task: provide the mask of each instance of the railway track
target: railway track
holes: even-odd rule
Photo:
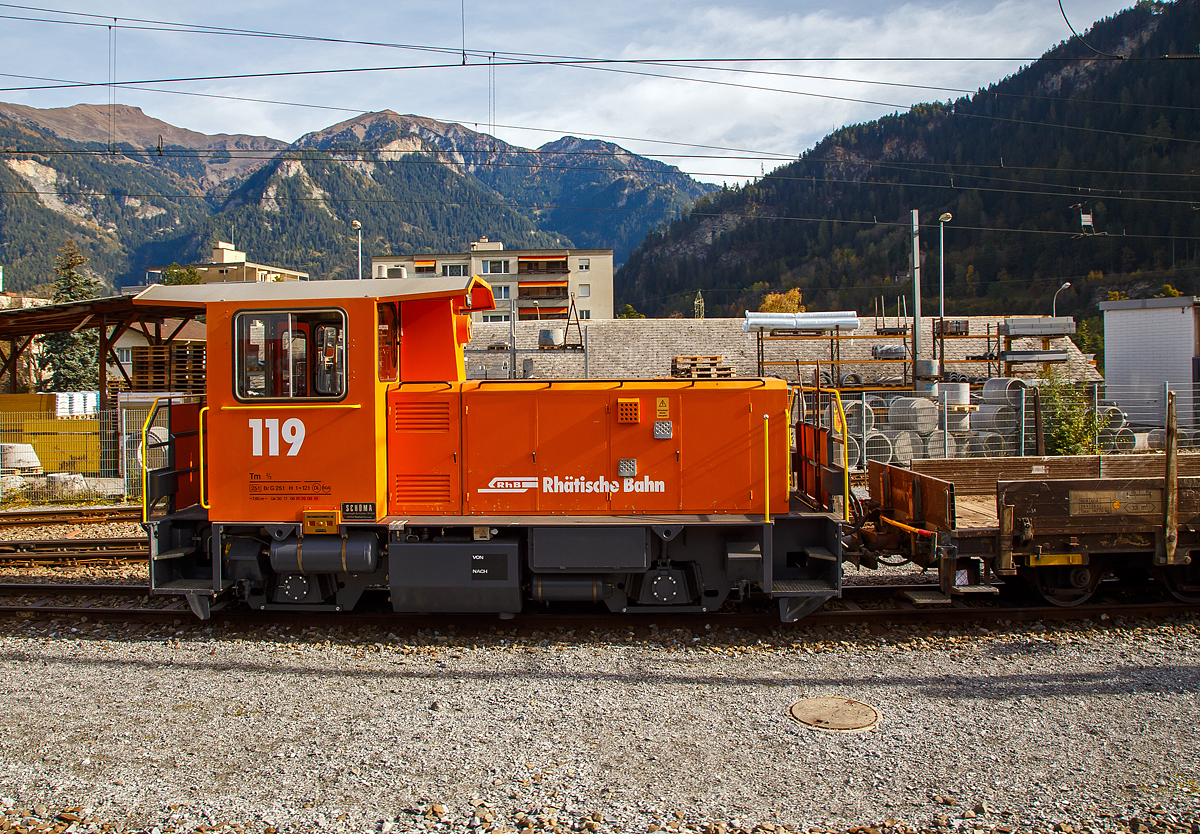
[[[145,561],[148,557],[148,545],[145,537],[116,537],[112,538],[46,539],[0,541],[0,566],[32,565],[45,566],[55,566],[89,564],[101,561]]]
[[[938,609],[918,608],[899,597],[905,591],[929,587],[925,585],[848,585],[837,607],[822,608],[795,624],[781,624],[774,610],[697,615],[687,614],[612,615],[589,613],[528,613],[504,622],[504,628],[533,629],[568,629],[593,628],[646,630],[652,622],[662,628],[702,629],[709,625],[772,631],[793,628],[823,627],[979,624],[1119,618],[1135,619],[1176,617],[1200,614],[1200,606],[1154,599],[1125,602],[1104,601],[1073,607],[1019,605],[1004,599],[956,605]],[[48,618],[86,617],[92,620],[139,622],[196,621],[184,601],[173,597],[157,597],[170,603],[160,608],[144,607],[150,598],[147,586],[31,583],[0,583],[0,616]],[[375,605],[355,613],[304,612],[304,626],[382,626],[392,628],[447,628],[489,630],[501,622],[491,615],[429,615],[397,614],[387,610],[381,594]],[[214,621],[227,620],[243,625],[293,624],[298,615],[287,611],[254,611],[234,606],[213,608]],[[80,601],[64,605],[64,596]],[[112,597],[128,600],[114,605]]]
[[[140,522],[142,518],[141,507],[117,506],[106,507],[75,507],[59,509],[20,510],[0,512],[0,527],[53,525],[60,524],[89,524],[123,522]]]

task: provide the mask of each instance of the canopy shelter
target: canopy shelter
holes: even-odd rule
[[[116,296],[89,300],[60,303],[31,308],[0,310],[0,376],[9,372],[10,391],[15,391],[17,362],[36,336],[64,332],[77,332],[90,329],[98,329],[97,349],[98,367],[99,410],[103,412],[109,409],[107,386],[107,360],[110,356],[126,381],[130,379],[116,356],[114,347],[118,339],[132,328],[139,329],[150,344],[167,344],[174,340],[187,323],[204,313],[203,307],[168,302],[134,304],[134,296]],[[169,328],[163,326],[167,319],[174,319]]]

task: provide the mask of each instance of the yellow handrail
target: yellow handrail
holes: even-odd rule
[[[205,484],[206,484],[205,450],[204,422],[206,413],[209,409],[208,405],[200,409],[198,425],[199,435],[199,470],[198,474],[199,480],[200,501],[201,507],[207,510],[210,509],[207,499]]]
[[[802,395],[806,390],[818,392],[817,413],[820,414],[819,401],[819,395],[823,393],[830,394],[837,407],[836,415],[842,436],[844,489],[844,518],[847,522],[851,521],[850,502],[850,489],[848,447],[848,428],[844,410],[839,391],[834,388],[822,388],[818,387],[807,389],[801,383],[800,387]],[[865,461],[865,448],[862,453]]]
[[[765,522],[770,524],[770,479],[769,474],[770,466],[769,443],[769,413],[764,413],[763,417],[764,423],[764,480],[765,502]]]
[[[284,408],[289,410],[298,409],[361,409],[362,405],[358,403],[351,404],[347,403],[315,404],[293,404],[286,402],[275,402],[277,403],[264,404],[229,406],[221,406],[220,410],[224,411],[231,410],[259,410]]]
[[[155,398],[142,428],[141,443],[141,470],[142,492],[142,522],[147,522],[149,518],[147,485],[148,487],[147,466],[148,455],[147,438],[150,424],[157,412],[158,405],[161,398]]]

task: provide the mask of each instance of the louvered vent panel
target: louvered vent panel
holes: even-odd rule
[[[395,504],[400,505],[423,505],[449,503],[452,499],[452,485],[450,475],[410,475],[400,474],[395,477]]]
[[[405,432],[448,432],[450,428],[450,402],[398,402],[395,408],[395,430]]]

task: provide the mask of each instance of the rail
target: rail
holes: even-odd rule
[[[141,507],[96,507],[94,508],[74,508],[58,510],[21,510],[0,512],[0,527],[57,525],[62,524],[92,524],[137,521],[141,519]]]

